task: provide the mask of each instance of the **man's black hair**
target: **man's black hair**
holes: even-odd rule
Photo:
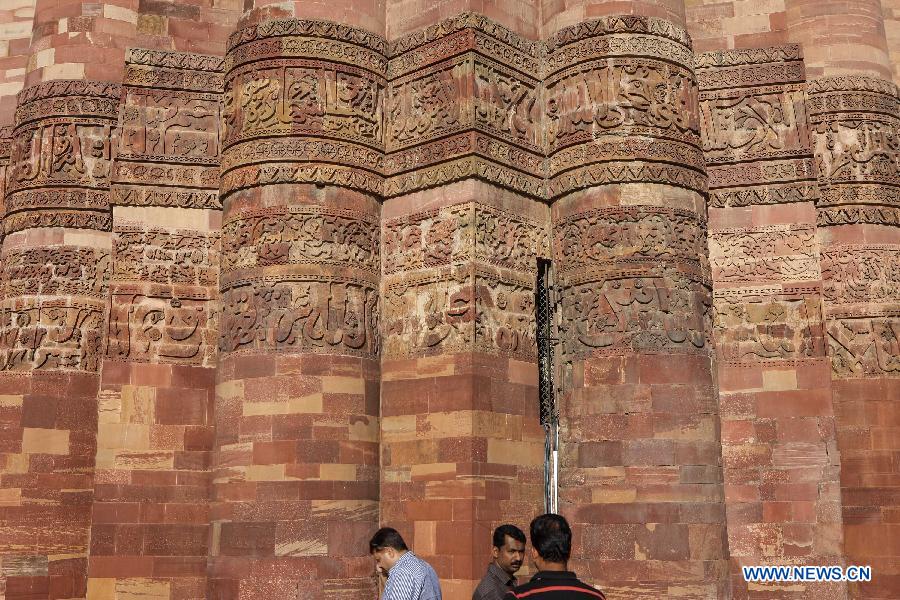
[[[535,518],[530,525],[530,532],[532,545],[544,560],[553,563],[566,563],[569,559],[571,552],[571,544],[572,534],[570,526],[564,517],[556,514],[545,514]]]
[[[505,524],[496,528],[493,533],[493,547],[502,548],[505,543],[505,537],[507,536],[522,543],[526,543],[526,536],[524,532],[516,526],[511,524]]]
[[[374,534],[369,543],[370,553],[386,548],[392,548],[398,551],[405,551],[409,549],[399,532],[392,528],[386,527],[380,529]]]

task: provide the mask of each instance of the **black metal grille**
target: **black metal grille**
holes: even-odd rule
[[[539,383],[540,423],[546,427],[558,422],[558,413],[555,401],[553,373],[553,352],[555,341],[553,334],[553,304],[551,295],[552,283],[551,261],[543,259],[538,259],[538,266],[535,307],[536,313],[536,332],[538,355]]]

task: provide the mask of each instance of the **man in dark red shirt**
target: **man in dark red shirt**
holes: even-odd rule
[[[564,517],[554,514],[544,514],[531,521],[530,530],[532,546],[530,555],[538,571],[529,582],[516,587],[507,593],[504,600],[605,600],[604,594],[595,588],[580,581],[574,573],[568,570],[568,562],[571,551],[571,529]]]

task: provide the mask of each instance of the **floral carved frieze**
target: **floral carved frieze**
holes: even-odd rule
[[[45,118],[79,116],[88,118],[115,119],[118,113],[121,93],[121,86],[117,84],[78,80],[55,80],[28,87],[19,93],[16,114],[16,126]]]
[[[787,282],[818,281],[821,277],[815,227],[811,225],[775,225],[757,228],[738,228],[710,231],[709,240],[710,260],[714,281],[724,284],[738,284],[746,282]]]
[[[385,275],[465,263],[475,260],[482,264],[529,273],[533,272],[537,258],[547,255],[549,238],[546,226],[511,212],[476,203],[463,203],[390,220],[383,223],[383,271]]]
[[[550,256],[550,236],[546,224],[520,215],[510,211],[484,206],[475,205],[475,259],[485,264],[529,274],[534,272],[537,258]]]
[[[5,298],[20,296],[63,296],[78,295],[94,297],[103,297],[108,287],[108,270],[111,256],[107,250],[75,246],[51,246],[39,248],[9,249],[2,254],[2,287],[0,297]]]
[[[688,211],[653,207],[623,207],[594,210],[577,214],[560,221],[554,225],[554,246],[558,268],[561,273],[598,264],[629,262],[636,263],[641,262],[678,261],[690,264],[698,271],[701,267],[701,262],[707,253],[706,224],[698,218],[696,214]]]
[[[831,246],[822,252],[823,296],[830,305],[861,303],[892,303],[900,307],[900,245],[843,245]]]
[[[283,272],[290,265],[316,265],[351,266],[356,271],[367,272],[374,280],[380,271],[378,223],[372,217],[356,211],[309,206],[275,209],[263,209],[238,213],[227,219],[222,228],[222,282],[224,287],[245,274],[255,272],[260,268],[277,267]]]
[[[460,204],[390,220],[382,224],[383,248],[383,271],[385,275],[412,270],[446,266],[471,260],[473,256],[474,236],[473,206],[469,204]]]
[[[385,315],[383,329],[385,358],[398,358],[468,351],[480,351],[531,360],[536,356],[534,313],[534,272],[538,257],[548,256],[549,236],[546,224],[508,210],[473,202],[469,202],[411,214],[383,222],[382,290]]]
[[[160,285],[181,286],[198,286],[215,290],[217,286],[219,267],[219,234],[189,230],[169,230],[136,224],[116,224],[113,237],[114,251],[114,263],[111,277],[114,284],[133,282],[147,282]]]

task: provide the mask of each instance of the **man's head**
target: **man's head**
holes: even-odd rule
[[[545,566],[565,567],[570,557],[572,533],[569,525],[564,517],[554,514],[544,514],[534,519],[530,525],[530,531],[532,547],[531,555],[538,569],[545,570]]]
[[[401,535],[394,528],[381,528],[374,534],[369,543],[370,551],[375,561],[377,569],[383,573],[387,573],[396,563],[408,549]]]
[[[516,525],[505,524],[496,528],[493,534],[493,541],[492,556],[497,565],[511,576],[519,570],[524,559],[526,536]]]

